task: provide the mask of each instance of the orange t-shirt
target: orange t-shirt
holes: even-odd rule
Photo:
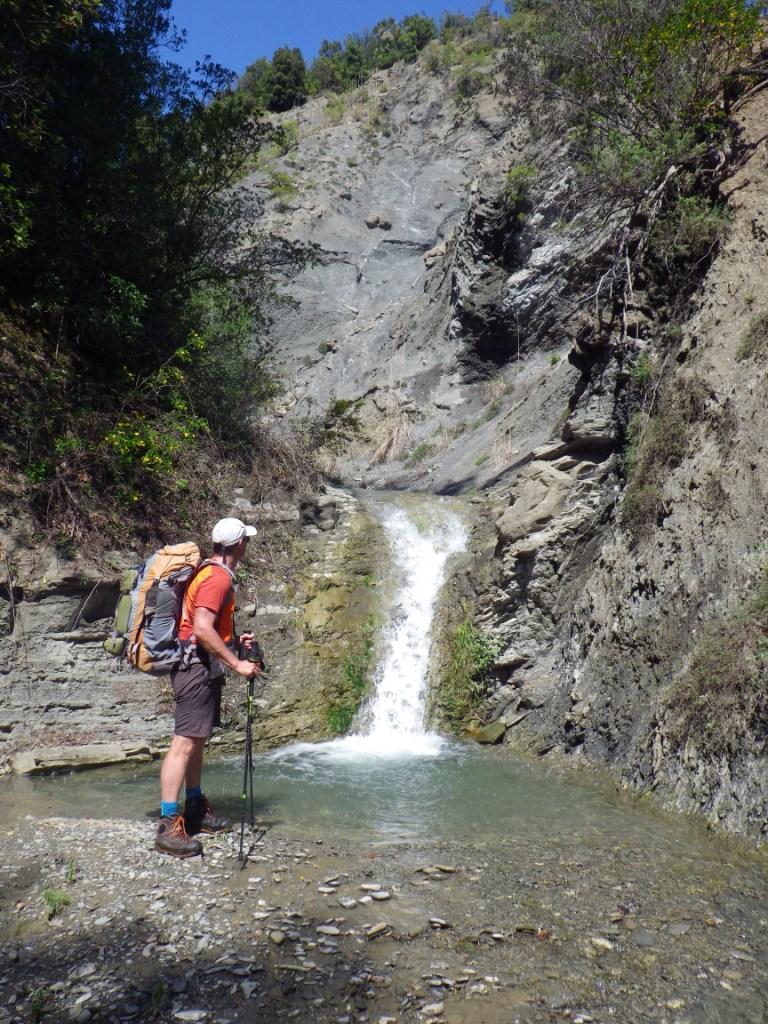
[[[194,577],[186,591],[179,629],[179,638],[183,641],[189,640],[193,635],[194,612],[200,607],[210,610],[215,616],[215,630],[224,642],[229,645],[233,638],[235,601],[232,578],[227,570],[222,566],[213,563],[203,567]]]

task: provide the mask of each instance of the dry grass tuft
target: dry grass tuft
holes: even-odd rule
[[[409,447],[411,436],[411,426],[409,417],[397,399],[393,399],[374,435],[375,448],[371,458],[371,463],[375,465],[400,458]]]

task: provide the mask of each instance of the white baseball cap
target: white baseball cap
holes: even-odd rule
[[[257,531],[254,526],[244,524],[241,520],[231,517],[227,517],[218,521],[214,526],[212,532],[212,540],[214,544],[220,544],[225,547],[233,546],[245,537],[251,537],[256,535]]]

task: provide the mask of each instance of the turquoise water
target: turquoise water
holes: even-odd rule
[[[734,843],[713,838],[700,823],[669,815],[595,777],[547,769],[499,751],[445,741],[428,756],[368,756],[340,741],[325,744],[299,745],[254,757],[254,791],[256,819],[289,834],[359,839],[374,842],[462,839],[491,842],[496,838],[514,838],[527,847],[553,844],[594,849],[631,846],[654,857],[669,855],[683,861],[720,860],[734,855]],[[13,778],[5,781],[1,792],[17,814],[143,818],[157,814],[159,764],[118,769],[104,769],[47,778]],[[209,758],[205,771],[205,788],[217,811],[239,821],[242,807],[243,761],[241,757]]]

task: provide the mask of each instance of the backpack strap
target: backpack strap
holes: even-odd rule
[[[213,558],[209,558],[202,561],[197,568],[195,575],[205,567],[209,566],[216,566],[224,570],[229,576],[234,587],[236,580],[236,576],[233,570],[223,563]]]

